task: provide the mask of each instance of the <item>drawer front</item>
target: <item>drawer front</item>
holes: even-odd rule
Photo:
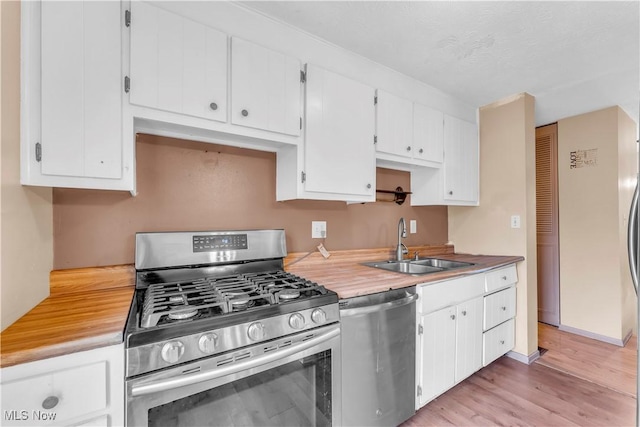
[[[503,322],[511,318],[515,317],[516,305],[516,288],[514,287],[509,288],[484,297],[484,313],[483,330],[486,331]]]
[[[44,425],[71,419],[103,409],[107,407],[107,362],[100,362],[84,366],[45,374],[12,382],[4,383],[2,387],[3,425]],[[5,411],[11,411],[9,417],[5,416]]]
[[[493,271],[487,272],[485,280],[485,288],[487,292],[490,292],[497,289],[513,284],[517,283],[518,280],[517,275],[517,270],[515,265],[510,265],[510,266]]]
[[[449,280],[429,285],[424,285],[418,288],[418,292],[420,296],[418,302],[419,312],[424,314],[474,298],[484,293],[484,274],[473,275]]]
[[[486,366],[512,349],[513,349],[515,342],[515,324],[514,319],[510,319],[483,334],[483,366]]]

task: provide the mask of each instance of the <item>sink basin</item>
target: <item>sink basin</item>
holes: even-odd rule
[[[456,269],[470,266],[475,264],[470,263],[433,258],[424,258],[426,259],[395,261],[384,261],[363,263],[363,265],[371,267],[399,273],[415,275],[421,275]]]

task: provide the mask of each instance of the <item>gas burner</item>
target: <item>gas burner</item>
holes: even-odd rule
[[[232,311],[243,311],[255,305],[255,304],[254,300],[244,299],[236,299],[238,300],[234,300],[230,301],[231,307],[232,307]]]
[[[172,320],[183,320],[188,319],[194,317],[198,312],[197,308],[186,307],[186,308],[175,309],[169,312],[168,318]]]
[[[277,294],[280,300],[284,300],[286,301],[298,298],[301,295],[299,291],[291,289],[286,289],[281,291]]]
[[[183,296],[181,295],[176,295],[169,297],[169,302],[172,303],[180,303],[184,304],[185,302],[185,300]]]

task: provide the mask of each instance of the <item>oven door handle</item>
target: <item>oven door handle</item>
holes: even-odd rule
[[[340,335],[340,328],[337,324],[334,328],[322,333],[315,337],[297,344],[285,348],[285,349],[272,352],[253,358],[247,359],[238,363],[228,365],[212,370],[155,381],[149,383],[138,385],[133,385],[131,389],[131,395],[134,397],[156,393],[187,386],[198,383],[222,377],[258,367],[263,365],[292,355],[296,353],[301,352],[330,340]]]

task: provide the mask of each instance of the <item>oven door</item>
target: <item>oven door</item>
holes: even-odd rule
[[[283,426],[287,425],[304,426],[326,426],[339,424],[341,415],[340,376],[340,328],[338,323],[209,358],[127,380],[127,408],[126,425],[131,426],[251,426]]]

